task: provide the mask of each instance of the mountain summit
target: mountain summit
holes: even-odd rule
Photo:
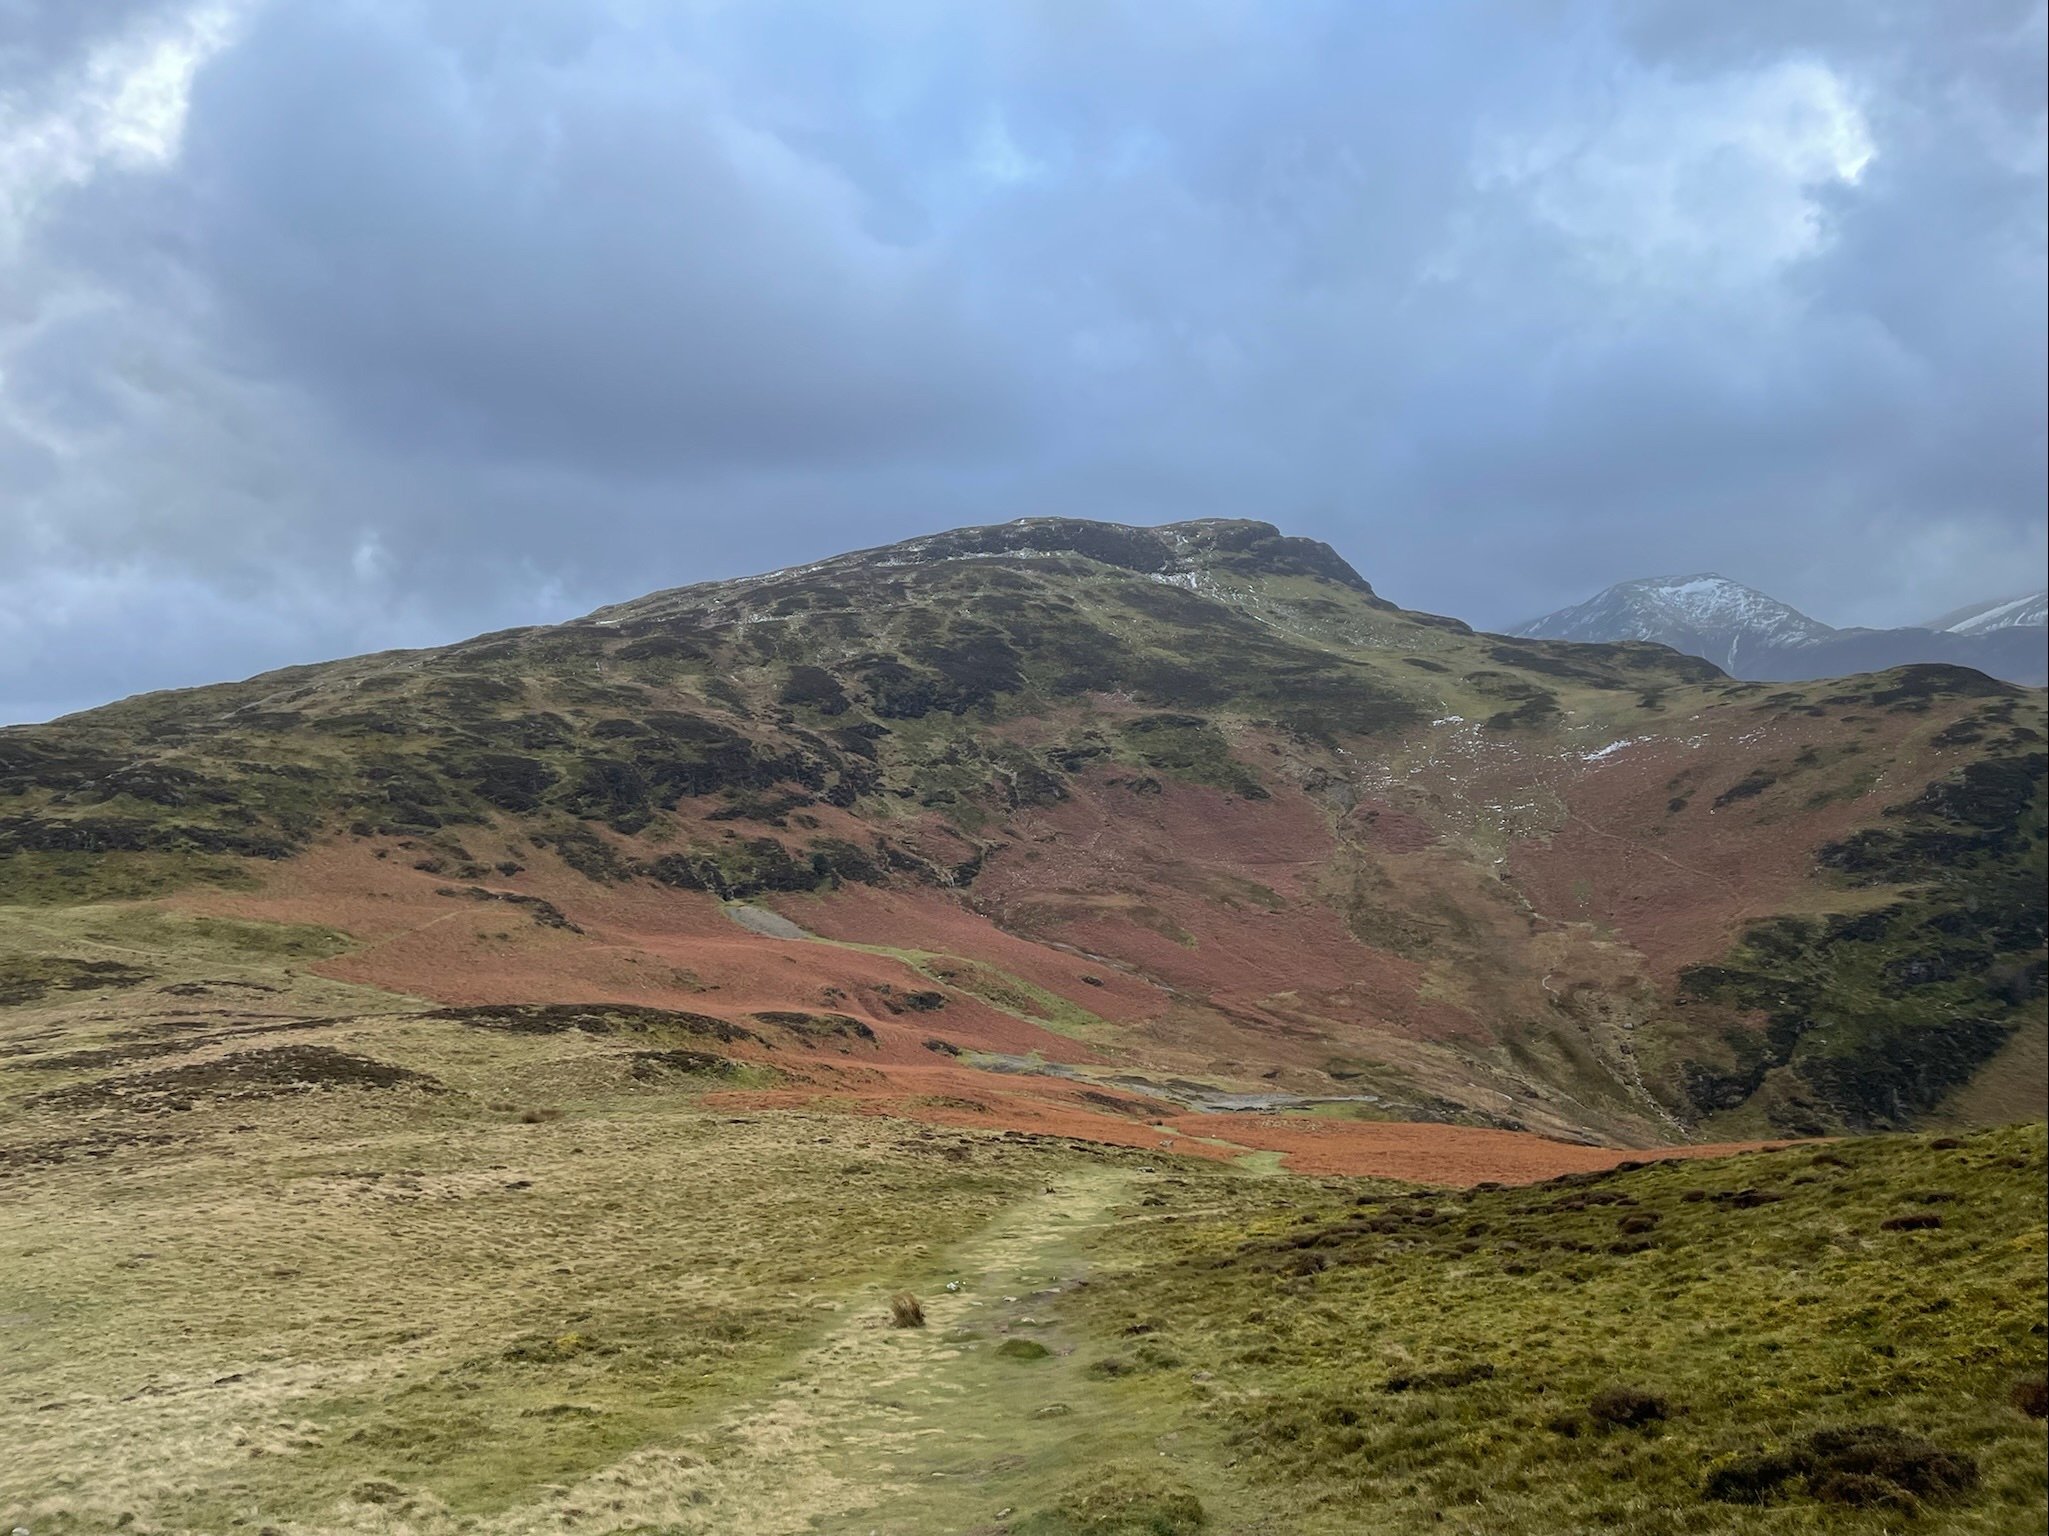
[[[1513,636],[1585,642],[1652,641],[1710,660],[1732,675],[1759,681],[1811,680],[1914,663],[1965,665],[2010,681],[2040,685],[2049,674],[2049,637],[2042,593],[1974,605],[1948,614],[1924,627],[1836,629],[1766,594],[1714,573],[1635,579],[1610,587],[1584,603],[1543,616],[1509,631]]]
[[[1585,603],[1550,614],[1509,631],[1517,637],[1603,642],[1627,639],[1655,641],[1709,659],[1733,675],[1741,675],[1738,658],[1762,648],[1811,645],[1834,635],[1834,630],[1764,593],[1712,572],[1690,575],[1647,578],[1616,584]]]

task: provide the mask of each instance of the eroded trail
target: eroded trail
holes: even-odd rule
[[[1084,1236],[1102,1227],[1141,1175],[1117,1169],[1084,1169],[1012,1208],[975,1238],[944,1257],[920,1291],[928,1322],[922,1330],[889,1327],[886,1289],[873,1285],[839,1299],[843,1322],[795,1361],[769,1398],[737,1411],[699,1444],[645,1451],[533,1505],[507,1512],[483,1527],[502,1536],[565,1529],[596,1533],[646,1529],[706,1536],[792,1536],[820,1532],[913,1536],[972,1529],[1027,1503],[1074,1463],[1074,1445],[1102,1442],[1107,1412],[1092,1411],[1076,1339],[1057,1319],[1059,1296],[1085,1275]]]

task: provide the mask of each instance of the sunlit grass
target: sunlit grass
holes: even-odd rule
[[[1232,1212],[1130,1226],[1113,1244],[1133,1269],[1088,1292],[1091,1330],[1124,1366],[1115,1385],[1138,1409],[1173,1400],[1226,1437],[1251,1481],[1336,1529],[1515,1533],[1890,1530],[1911,1514],[1946,1532],[2038,1530],[2044,1507],[2044,1427],[2013,1404],[2016,1385],[2044,1368],[2044,1130],[2039,1124],[1943,1144],[1913,1137],[1851,1142],[1487,1192],[1345,1199],[1335,1184],[1313,1199],[1297,1184],[1267,1184],[1241,1194]],[[1767,1453],[1801,1450],[1815,1432],[1877,1428],[1929,1445],[1976,1470],[1976,1487],[1959,1499],[1877,1481],[1823,1486],[1827,1469],[1784,1479],[1760,1505],[1706,1497],[1713,1473]],[[1603,1393],[1632,1394],[1647,1407],[1621,1412]],[[1185,1201],[1214,1201],[1218,1190],[1188,1188]]]

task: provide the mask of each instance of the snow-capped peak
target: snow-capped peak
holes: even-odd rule
[[[1509,633],[1521,637],[1597,643],[1639,640],[1654,641],[1709,660],[1732,676],[1757,680],[1796,680],[1840,676],[1918,663],[1973,667],[2013,681],[2038,686],[2049,667],[2049,634],[2044,627],[2045,594],[2041,592],[1960,609],[1923,627],[1883,629],[1834,629],[1759,591],[1712,573],[1623,581],[1583,603],[1519,626]]]
[[[1537,619],[1509,632],[1522,637],[1604,641],[1640,639],[1674,643],[1677,635],[1710,646],[1685,645],[1727,666],[1739,644],[1797,645],[1828,638],[1835,631],[1764,593],[1712,572],[1640,579],[1614,585],[1587,602]]]
[[[1956,634],[1982,634],[2002,629],[2042,627],[2049,626],[2049,591],[2039,590],[2031,593],[1968,606],[1948,613],[1921,626],[1927,629]]]

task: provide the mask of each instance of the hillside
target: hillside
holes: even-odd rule
[[[383,1006],[621,1004],[710,1021],[736,1060],[791,1036],[834,1045],[772,1091],[933,1118],[995,1116],[1130,1141],[1159,1118],[1229,1142],[1260,1134],[1243,1108],[1312,1110],[1266,1140],[1335,1158],[1376,1120],[1447,1121],[1618,1145],[1960,1122],[2040,1110],[2042,1045],[2043,697],[1961,669],[1926,667],[1774,692],[1657,645],[1515,641],[1391,606],[1330,549],[1251,522],[1154,529],[1038,520],[938,536],[766,576],[664,592],[572,622],[138,698],[0,737],[0,897],[46,920],[9,961],[25,999],[138,1000],[170,960],[126,949],[112,961],[53,915],[129,901],[152,913],[317,925],[337,935],[315,973],[391,996]]]
[[[0,1399],[0,1526],[68,1536],[864,1536],[1273,1536],[1274,1532],[1725,1533],[2039,1530],[2043,1504],[2042,1128],[2045,1052],[2043,697],[1959,668],[1918,667],[1798,689],[1748,685],[1659,645],[1516,641],[1392,607],[1332,551],[1252,522],[1137,529],[1047,520],[943,535],[763,577],[665,592],[578,621],[137,699],[0,736],[0,1264],[9,1389]]]
[[[671,1035],[534,1028],[476,1011],[459,1019],[342,1021],[230,1056],[211,1074],[154,1065],[61,1106],[70,1147],[0,1162],[0,1263],[7,1278],[8,1392],[0,1398],[0,1517],[42,1533],[490,1536],[802,1536],[1242,1536],[1611,1530],[1630,1536],[1782,1532],[2031,1532],[2044,1512],[2042,1135],[2039,1125],[1961,1137],[1888,1137],[1525,1181],[1503,1133],[1424,1126],[1440,1161],[1423,1182],[1273,1175],[1266,1164],[818,1110],[736,1110],[722,1079],[687,1069]],[[210,985],[280,978],[225,924],[207,935]],[[925,1327],[887,1327],[891,1294],[922,1297]]]
[[[1519,625],[1511,632],[1519,637],[1601,642],[1648,639],[1712,661],[1733,676],[1766,681],[1812,680],[1916,664],[1966,666],[2021,684],[2039,686],[2049,679],[2049,629],[2044,628],[2042,593],[1973,605],[1918,626],[1884,629],[1831,627],[1759,591],[1710,573],[1622,582],[1579,604]]]

